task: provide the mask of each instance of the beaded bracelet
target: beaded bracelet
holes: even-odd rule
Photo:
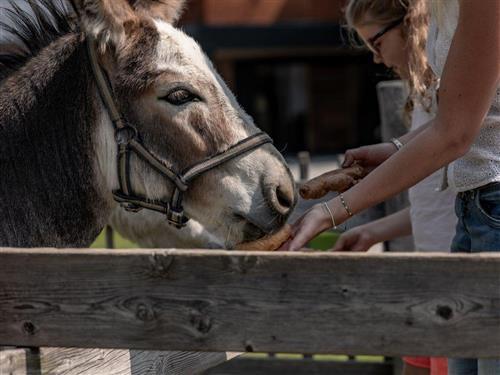
[[[347,213],[348,213],[349,217],[352,217],[353,215],[352,211],[351,211],[346,203],[342,193],[340,193],[339,196],[342,204]]]

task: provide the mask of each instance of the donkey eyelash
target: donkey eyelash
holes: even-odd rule
[[[167,102],[173,105],[178,106],[183,105],[187,103],[194,102],[198,102],[202,100],[199,96],[184,88],[176,88],[168,93],[168,94],[164,96],[159,98],[159,99]]]

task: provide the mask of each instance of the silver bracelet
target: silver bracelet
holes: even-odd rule
[[[393,138],[389,141],[397,148],[398,152],[403,146],[402,142],[398,139],[397,138]]]
[[[334,218],[334,217],[329,207],[326,202],[323,202],[323,207],[325,208],[327,212],[330,216],[332,223],[333,227],[332,228],[336,230],[337,228]]]
[[[340,193],[339,196],[340,200],[342,204],[342,205],[349,216],[350,217],[354,216],[352,212],[346,203],[342,193]]]

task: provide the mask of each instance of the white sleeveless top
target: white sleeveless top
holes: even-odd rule
[[[451,247],[451,243],[455,233],[457,218],[454,212],[455,192],[448,188],[442,191],[438,191],[437,187],[441,184],[443,177],[444,169],[441,169],[409,189],[410,213],[414,242],[416,251],[449,251]],[[435,100],[430,114],[419,103],[415,103],[415,107],[412,114],[412,121],[411,130],[414,130],[433,119],[436,112]],[[435,90],[433,90],[434,95],[431,96],[435,97]]]
[[[500,181],[500,86],[493,100],[492,105],[479,133],[470,150],[466,155],[450,164],[448,172],[448,181],[451,188],[457,192],[469,190],[494,182]],[[457,25],[460,10],[458,0],[441,0],[442,11],[438,18],[437,14],[432,14],[427,45],[427,52],[430,65],[436,75],[441,77]]]

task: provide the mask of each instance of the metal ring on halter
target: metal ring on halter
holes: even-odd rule
[[[119,145],[129,144],[132,139],[137,139],[138,135],[138,132],[136,128],[130,125],[125,125],[124,127],[118,128],[115,129],[115,139],[118,144]]]
[[[167,221],[170,225],[174,225],[175,227],[179,229],[185,226],[188,220],[189,220],[185,215],[184,210],[179,211],[173,210],[175,209],[170,208],[167,213]]]

